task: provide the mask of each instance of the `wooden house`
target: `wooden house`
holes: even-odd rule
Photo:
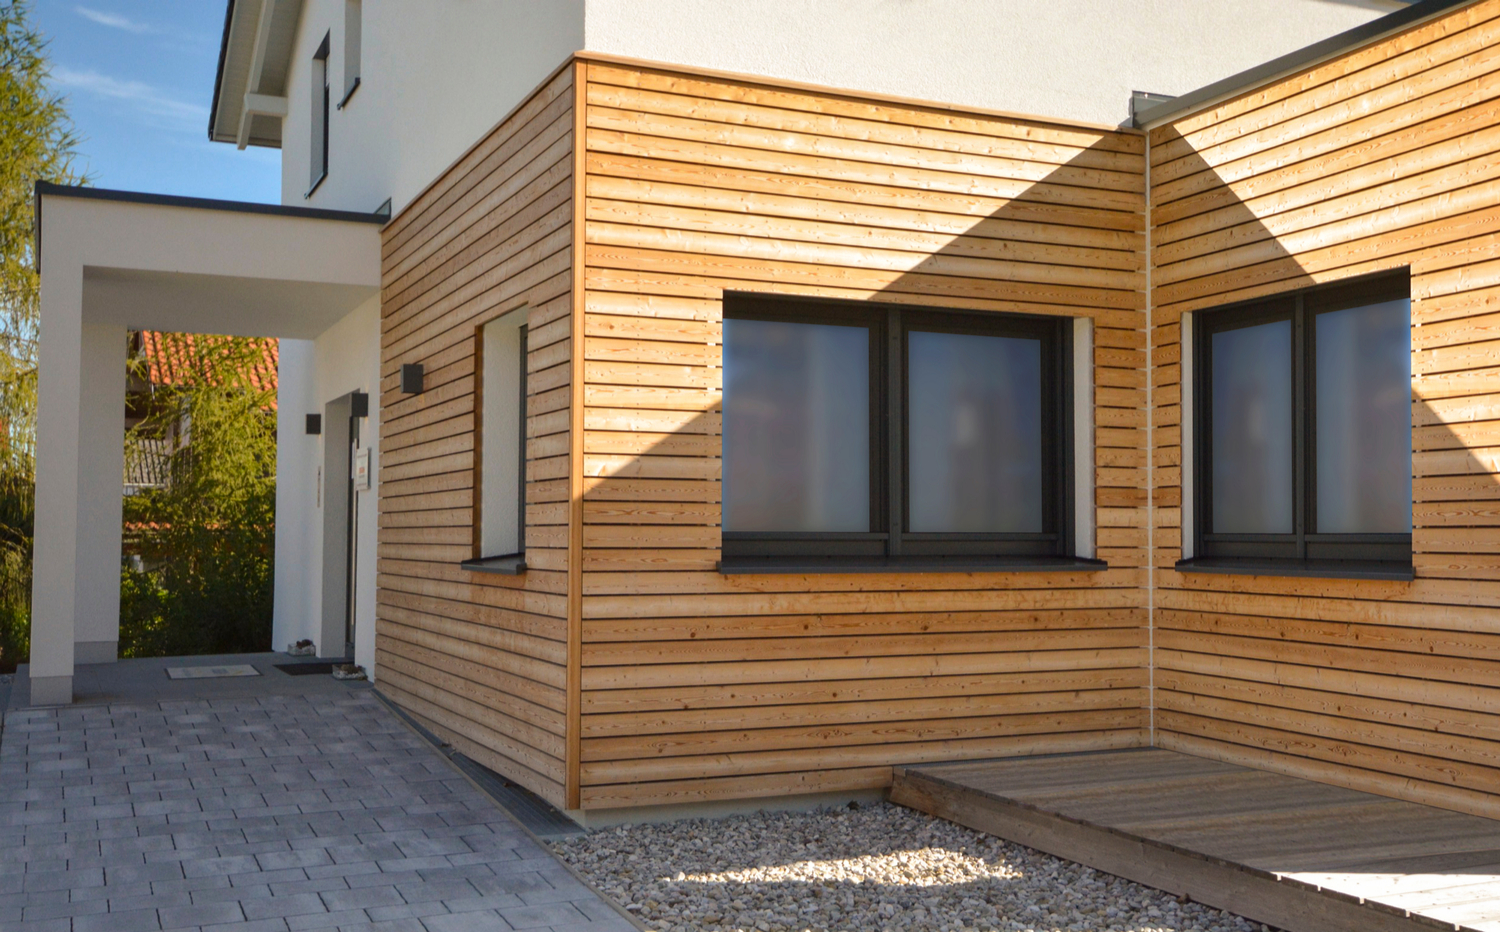
[[[456,747],[564,808],[592,810],[882,788],[895,764],[1155,745],[1482,814],[1500,814],[1500,587],[1496,559],[1500,175],[1500,2],[1421,4],[1352,35],[1138,114],[1139,128],[1080,125],[589,54],[576,55],[390,222],[382,237],[382,470],[377,664],[381,689]],[[524,449],[514,423],[489,412],[524,391]],[[424,367],[420,394],[401,391],[400,368]]]
[[[775,15],[780,0],[425,4],[420,13],[378,0],[236,0],[228,5],[210,138],[281,149],[284,205],[249,205],[43,186],[38,518],[32,697],[71,700],[73,663],[113,658],[120,533],[96,487],[119,488],[117,399],[86,375],[113,370],[126,328],[279,336],[276,644],[311,637],[328,657],[351,650],[384,694],[462,752],[580,817],[883,790],[898,765],[1155,746],[1485,816],[1500,809],[1500,0],[1149,4],[1128,0],[917,0],[864,16],[865,4],[809,0],[795,24]]]

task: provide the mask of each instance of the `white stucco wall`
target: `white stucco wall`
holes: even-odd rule
[[[355,567],[355,660],[374,673],[376,539],[379,472],[378,434],[379,410],[379,299],[369,300],[314,340],[282,340],[280,356],[278,410],[277,518],[274,607],[274,648],[283,651],[288,643],[302,638],[319,639],[321,628],[322,566],[322,509],[318,485],[325,435],[305,434],[305,414],[322,412],[326,403],[355,390],[370,394],[370,414],[361,427],[360,445],[372,449],[372,489],[356,493]],[[320,646],[322,655],[335,656],[342,652],[342,645]]]
[[[363,0],[361,85],[343,109],[330,112],[330,174],[309,198],[312,56],[326,33],[330,38],[329,72],[334,103],[344,95],[344,0],[306,0],[287,84],[290,115],[283,126],[283,201],[287,204],[369,211],[389,197],[398,211],[493,126],[569,54],[581,50],[1062,119],[1117,125],[1128,117],[1128,98],[1133,89],[1176,96],[1405,6],[1398,0],[1027,0],[577,0],[427,0],[418,16],[398,0]]]
[[[305,0],[287,88],[290,116],[284,122],[282,198],[284,204],[369,211],[390,196],[397,211],[500,120],[570,54],[583,46],[583,0],[424,0],[419,9],[401,0],[363,0],[361,85],[342,110],[330,110],[330,175],[310,198],[304,198],[309,177],[312,56],[326,33],[331,37],[329,69],[335,106],[343,93],[344,55],[344,0]]]
[[[999,0],[645,0],[587,0],[584,43],[587,50],[1027,114],[1116,125],[1127,119],[1131,91],[1180,95],[1406,6],[1394,0]]]

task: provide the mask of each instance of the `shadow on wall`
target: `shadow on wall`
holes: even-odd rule
[[[1416,225],[1411,219],[1362,217],[1404,203],[1378,188],[1415,170],[1390,159],[1390,172],[1355,174],[1354,150],[1335,153],[1319,178],[1304,164],[1273,170],[1258,168],[1244,198],[1175,133],[1153,149],[1175,154],[1171,162],[1153,156],[1157,392],[1178,393],[1180,314],[1382,271],[1412,267],[1411,454],[1414,582],[1167,575],[1160,580],[1169,587],[1223,595],[1210,610],[1162,599],[1157,614],[1157,730],[1167,744],[1183,751],[1213,754],[1207,740],[1307,761],[1328,778],[1326,763],[1391,775],[1382,785],[1395,794],[1408,777],[1459,790],[1444,803],[1460,809],[1479,805],[1479,794],[1493,792],[1492,761],[1500,731],[1500,691],[1487,689],[1489,645],[1472,619],[1440,618],[1428,603],[1444,601],[1442,579],[1498,579],[1500,567],[1488,529],[1500,511],[1500,485],[1485,440],[1500,407],[1471,388],[1465,370],[1493,367],[1493,357],[1483,333],[1466,318],[1483,311],[1467,306],[1461,287],[1424,308],[1423,266],[1432,254],[1410,251],[1405,230],[1381,228]],[[1157,461],[1178,470],[1175,398],[1157,395]],[[1158,505],[1176,505],[1181,488],[1159,469]],[[1179,529],[1165,526],[1158,552],[1176,551]],[[1358,217],[1370,222],[1348,232],[1334,225]],[[1454,600],[1475,606],[1475,596]]]
[[[1406,264],[1396,252],[1313,276],[1203,159],[1188,151],[1160,175],[1180,180],[1156,248],[1157,303],[1150,347],[1154,383],[1147,392],[1142,159],[1112,134],[1085,148],[1037,143],[1038,151],[1062,153],[1052,166],[977,155],[934,168],[903,164],[918,151],[892,145],[889,166],[829,160],[736,201],[745,173],[724,169],[698,174],[701,202],[678,193],[675,206],[697,208],[696,254],[657,279],[662,295],[705,295],[733,276],[735,290],[1095,318],[1095,495],[1099,554],[1114,567],[1170,567],[1179,554],[1180,529],[1168,520],[1150,541],[1145,506],[1150,495],[1164,518],[1181,507],[1179,313]],[[944,578],[945,592],[927,594],[916,577],[833,578],[716,576],[711,592],[806,592],[750,619],[769,638],[816,638],[797,648],[750,641],[730,611],[707,614],[697,599],[665,600],[654,612],[669,618],[649,645],[609,634],[631,626],[585,624],[585,689],[648,692],[631,709],[664,711],[631,727],[640,746],[593,750],[585,727],[584,785],[842,767],[852,784],[879,785],[878,768],[894,763],[1037,752],[1046,742],[1008,740],[1051,735],[1057,748],[1142,744],[1146,701],[1138,666],[1146,638],[1141,605],[1125,622],[1107,599],[1021,635],[996,620],[1010,605],[1001,589],[1101,590],[1095,574]],[[721,418],[709,382],[722,335],[709,320],[707,346],[686,326],[678,349],[655,360],[699,368],[704,387],[646,390],[621,378],[610,390],[622,408],[591,401],[591,487],[585,495],[585,570],[711,570],[717,557]],[[1442,566],[1447,529],[1481,525],[1500,489],[1489,466],[1465,441],[1463,402],[1426,398],[1413,401],[1418,583],[1358,582],[1360,599],[1410,600],[1424,577],[1470,572]],[[1323,727],[1304,711],[1308,690],[1279,681],[1225,681],[1277,715]],[[1422,627],[1383,628],[1410,654],[1437,655],[1451,646]],[[722,683],[714,660],[749,665],[764,655],[762,644],[802,663],[737,673],[735,684]],[[1248,584],[1270,594],[1349,594],[1350,586],[1263,579]],[[1358,618],[1305,636],[1326,647],[1365,647]],[[1259,639],[1271,664],[1289,671],[1307,655],[1278,627],[1279,640]],[[1256,749],[1308,755],[1291,732],[1263,732]],[[1215,622],[1196,612],[1165,613],[1185,632],[1210,633]],[[1294,187],[1282,202],[1324,200],[1316,182]],[[1475,681],[1468,656],[1450,656],[1454,681]],[[627,493],[597,480],[604,476],[649,480]],[[1240,599],[1240,623],[1276,624]],[[1141,575],[1111,573],[1105,586],[1138,587]],[[591,355],[590,386],[616,380]],[[672,591],[638,576],[622,592]],[[1182,587],[1215,589],[1215,577],[1177,578]],[[722,768],[705,762],[712,749],[733,742]],[[1220,704],[1217,722],[1248,733]],[[643,487],[655,484],[658,504],[640,504]],[[1421,779],[1438,779],[1430,770],[1398,767]],[[1147,418],[1154,420],[1155,449],[1147,450]],[[1343,694],[1318,692],[1332,710]],[[1500,718],[1482,736],[1500,738]],[[820,598],[854,591],[867,598]],[[1387,704],[1410,701],[1398,690]]]

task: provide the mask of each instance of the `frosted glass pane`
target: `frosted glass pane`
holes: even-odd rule
[[[1410,533],[1412,494],[1409,300],[1404,299],[1316,315],[1316,493],[1317,531],[1324,533]]]
[[[1041,368],[1041,343],[1034,339],[939,333],[911,332],[908,340],[909,484],[910,531],[917,532],[1039,532],[1043,531],[1043,486]]]
[[[1293,440],[1291,322],[1286,320],[1214,333],[1211,338],[1212,372],[1212,531],[1220,533],[1291,533],[1293,529]]]
[[[869,331],[863,327],[732,319],[724,321],[723,527],[727,531],[828,532],[865,532],[870,530]]]

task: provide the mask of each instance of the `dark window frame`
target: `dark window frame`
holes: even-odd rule
[[[1299,572],[1309,567],[1387,569],[1405,574],[1412,562],[1411,533],[1321,533],[1316,530],[1316,317],[1324,313],[1410,297],[1409,268],[1224,306],[1193,314],[1193,393],[1194,557],[1179,564],[1180,568],[1233,571],[1234,562],[1253,564],[1272,573],[1278,565]],[[1212,338],[1215,333],[1281,320],[1291,321],[1292,338],[1293,470],[1293,528],[1291,534],[1213,532],[1212,500],[1213,381]]]
[[[864,532],[722,532],[722,551],[725,561],[765,559],[919,561],[939,569],[944,561],[1025,560],[1074,560],[1072,318],[992,313],[905,305],[727,292],[724,299],[724,320],[738,319],[851,325],[869,330],[870,531]],[[1043,530],[1039,533],[911,533],[904,530],[909,524],[909,490],[905,480],[909,459],[906,428],[909,409],[909,388],[906,376],[909,334],[913,331],[1036,338],[1042,342],[1043,455],[1044,491]]]
[[[525,323],[518,326],[518,402],[519,408],[517,446],[518,469],[517,476],[517,517],[516,550],[506,554],[484,555],[482,546],[483,496],[483,476],[484,470],[482,433],[486,426],[483,405],[484,329],[493,319],[475,327],[475,368],[479,375],[480,384],[476,388],[476,417],[478,432],[473,470],[474,518],[472,532],[471,558],[460,562],[462,568],[474,571],[520,576],[526,569],[526,505],[528,446],[528,355],[529,325]]]
[[[303,198],[310,198],[328,176],[330,135],[329,131],[331,95],[328,70],[331,48],[331,31],[325,35],[312,58],[313,66],[312,73],[315,77],[321,70],[322,80],[321,101],[318,96],[319,90],[315,85],[312,89],[314,107],[320,109],[321,115],[320,126],[311,128],[320,148],[312,156],[313,167],[319,170],[312,180]]]

